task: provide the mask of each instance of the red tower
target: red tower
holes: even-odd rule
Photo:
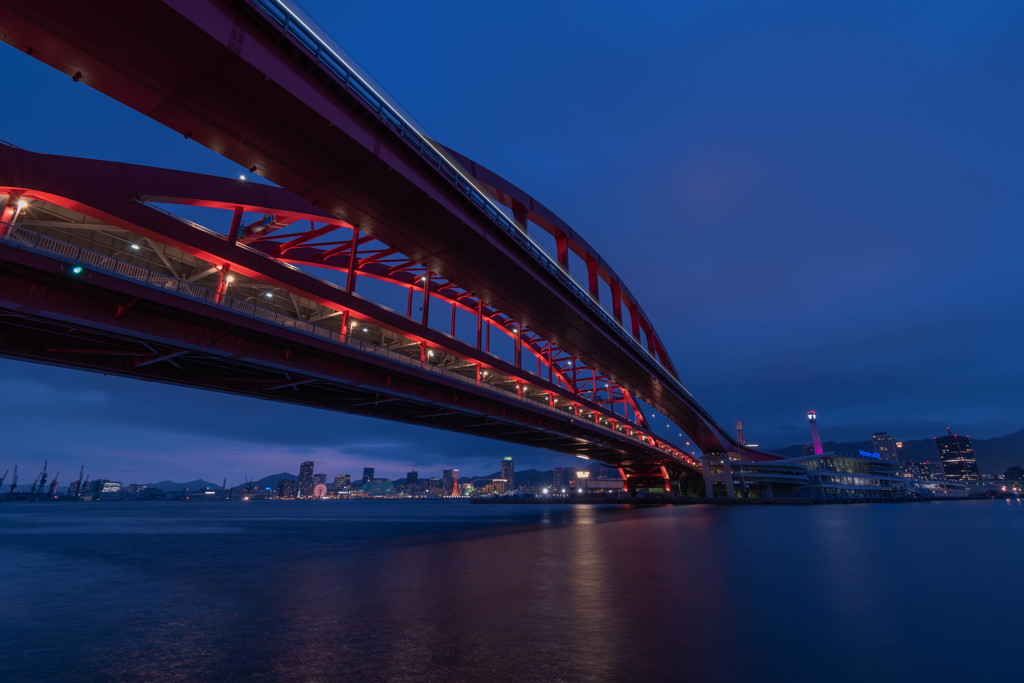
[[[742,446],[745,445],[744,435],[743,437],[742,423],[739,419],[736,422],[736,430],[739,444]]]
[[[816,414],[814,410],[806,412],[809,421],[813,444],[814,454],[819,455],[823,453],[822,445],[817,425]]]

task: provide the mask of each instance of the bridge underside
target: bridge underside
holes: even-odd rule
[[[0,147],[0,355],[15,358],[397,420],[553,450],[599,461],[637,476],[680,477],[700,471],[692,454],[652,433],[628,392],[475,296],[397,252],[280,189],[182,172],[46,155]],[[405,314],[372,301],[362,287],[384,283],[401,293]],[[212,211],[215,230],[184,220],[151,201]],[[290,263],[317,266],[340,283],[316,277]],[[468,342],[455,333],[457,317],[471,324]],[[491,347],[492,337],[512,351],[504,356]],[[441,310],[444,332],[430,318]]]
[[[0,39],[279,184],[322,210],[323,215],[346,222],[504,312],[520,329],[529,329],[668,416],[705,452],[742,451],[679,383],[664,346],[636,300],[603,259],[576,234],[526,198],[477,168],[477,177],[491,189],[479,192],[436,148],[353,75],[309,29],[291,20],[275,2],[248,0],[164,0],[142,3],[125,0],[93,0],[66,4],[58,11],[30,0],[12,0],[0,6]],[[546,256],[492,204],[487,192],[504,201],[523,223],[527,218],[548,231],[558,243],[557,264]],[[569,253],[585,259],[589,280],[586,292],[573,282],[566,269]],[[611,290],[611,315],[597,303],[600,278]],[[750,451],[750,458],[772,457]]]
[[[66,278],[59,263],[0,244],[0,356],[213,390],[412,423],[579,455],[610,464],[632,467],[637,458],[650,458],[610,438],[604,443],[572,418],[540,417],[509,402],[507,406],[455,384],[446,386],[434,376],[418,377],[407,368],[389,367],[378,358],[344,354],[307,339],[290,338],[277,329],[259,329],[252,321],[206,316],[201,311],[182,308],[179,301],[166,302],[100,273],[89,273],[89,283]]]

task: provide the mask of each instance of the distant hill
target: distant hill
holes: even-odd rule
[[[255,488],[265,488],[269,487],[276,491],[279,481],[285,479],[293,481],[297,481],[297,475],[290,474],[285,471],[280,473],[266,476],[253,482]],[[245,485],[244,483],[234,485],[235,489]],[[332,481],[327,484],[333,483]]]
[[[1001,475],[1007,467],[1014,465],[1024,465],[1024,429],[1009,435],[987,439],[972,438],[971,442],[979,468],[983,474]],[[938,462],[938,454],[934,439],[902,441],[901,458],[916,462]],[[826,451],[855,452],[859,450],[870,451],[874,449],[870,440],[855,442],[825,442],[822,447]],[[794,457],[802,454],[803,445],[793,445],[784,448],[771,450],[771,452],[788,457]]]
[[[176,492],[187,488],[191,491],[198,490],[206,488],[220,490],[222,486],[200,479],[188,482],[174,482],[165,480],[160,482],[144,484],[148,488],[154,488],[169,492]]]

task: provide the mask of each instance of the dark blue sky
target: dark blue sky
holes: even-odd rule
[[[1024,47],[1024,4],[1003,2],[650,2],[629,8],[614,2],[517,2],[514,6],[464,2],[343,3],[307,0],[302,6],[436,138],[516,182],[561,215],[611,262],[651,316],[686,385],[723,425],[742,418],[747,438],[774,448],[807,441],[805,410],[816,409],[825,440],[865,439],[884,429],[901,440],[934,436],[946,425],[982,438],[1024,427],[1024,339],[1021,217],[1024,182]],[[386,477],[414,467],[429,475],[451,465],[471,474],[496,470],[501,455],[514,454],[523,468],[576,463],[565,456],[349,416],[0,360],[0,470],[17,463],[32,476],[43,459],[54,460],[66,482],[82,462],[94,475],[130,481],[261,476],[312,458],[330,475],[372,464]],[[238,167],[6,46],[0,48],[6,95],[0,114],[0,137],[28,149],[157,165],[234,176]]]

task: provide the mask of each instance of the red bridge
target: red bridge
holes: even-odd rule
[[[168,0],[151,2],[84,0],[53,11],[37,1],[9,0],[0,7],[0,36],[12,45],[243,165],[280,188],[182,172],[46,155],[0,146],[0,355],[401,420],[572,453],[619,468],[627,488],[671,486],[700,472],[693,446],[656,435],[644,415],[645,402],[675,422],[703,454],[734,453],[745,459],[774,458],[737,445],[685,390],[649,318],[616,272],[579,234],[537,200],[492,172],[429,139],[295,10],[282,0]],[[569,275],[571,258],[586,264],[583,287]]]

